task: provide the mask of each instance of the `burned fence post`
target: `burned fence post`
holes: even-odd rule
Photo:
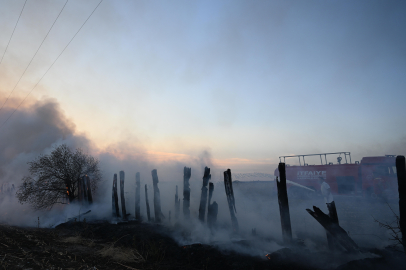
[[[290,217],[288,199],[286,182],[286,178],[285,163],[279,163],[278,169],[279,171],[280,181],[276,178],[277,189],[280,214],[283,239],[285,244],[290,244],[292,241],[292,234]]]
[[[140,174],[138,171],[136,174],[136,183],[135,206],[135,218],[138,220],[142,219],[141,218],[140,211]]]
[[[333,200],[331,203],[326,203],[327,205],[328,210],[329,214],[328,215],[333,223],[339,225],[338,215],[337,212],[336,208],[335,203]],[[327,235],[328,245],[331,251],[335,250],[337,245],[337,243],[333,236],[327,231]]]
[[[160,196],[160,192],[158,186],[158,181],[159,183],[157,172],[157,170],[155,169],[151,172],[153,180],[154,198],[154,205],[155,221],[156,223],[160,223],[161,221],[161,215],[162,217],[161,209]]]
[[[204,222],[206,210],[207,199],[207,195],[208,191],[207,186],[210,179],[211,179],[210,168],[206,167],[205,167],[203,179],[203,183],[201,191],[201,197],[199,211],[199,220],[202,222]]]
[[[213,183],[209,183],[209,195],[208,208],[207,223],[209,228],[214,228],[216,223],[218,211],[218,204],[215,202],[214,201],[211,205],[211,201],[214,189],[214,185]]]
[[[145,195],[146,203],[147,217],[149,222],[151,221],[150,214],[150,210],[148,198],[147,185],[146,183],[145,186]]]
[[[327,215],[323,213],[320,209],[315,206],[313,206],[314,211],[310,210],[311,209],[306,209],[306,211],[316,219],[337,241],[340,245],[344,247],[347,251],[351,252],[355,252],[359,251],[359,249],[357,245],[348,235],[344,229],[340,227],[337,223],[333,222],[331,218]]]
[[[236,212],[235,201],[232,184],[231,170],[229,169],[226,171],[224,171],[224,178],[225,190],[227,198],[230,213],[232,224],[233,232],[237,234],[239,230],[238,221],[235,215]]]
[[[180,200],[178,196],[178,186],[176,185],[175,203],[175,220],[178,220],[179,216],[180,208]]]
[[[184,167],[184,172],[183,191],[183,212],[185,220],[190,218],[190,186],[189,181],[191,177],[191,168]]]
[[[120,217],[118,201],[117,186],[117,174],[114,174],[113,185],[112,196],[113,212],[113,216],[116,217]]]
[[[125,203],[124,190],[124,180],[125,176],[124,171],[120,171],[120,195],[121,199],[122,215],[123,219],[126,220],[127,218]]]
[[[402,234],[402,243],[405,251],[406,253],[406,176],[405,161],[405,157],[403,156],[397,156],[396,159],[396,167],[398,183],[399,203],[399,224],[400,230]]]
[[[91,182],[89,176],[86,175],[85,177],[87,188],[87,195],[88,203],[91,204],[93,203],[93,201],[91,189]]]
[[[85,206],[86,205],[88,204],[88,188],[86,178],[86,176],[83,176],[81,179],[82,186],[83,198],[82,205],[84,201]]]

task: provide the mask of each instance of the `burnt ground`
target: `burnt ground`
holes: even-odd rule
[[[194,244],[186,246],[180,246],[169,236],[172,232],[170,228],[146,223],[131,222],[114,225],[106,222],[92,223],[77,222],[68,224],[62,224],[53,229],[44,229],[13,227],[4,225],[0,225],[0,269],[318,269],[334,269],[327,264],[338,255],[325,252],[309,252],[300,246],[290,249],[284,248],[265,257],[254,257],[220,249],[213,245]],[[406,262],[404,254],[387,250],[367,250],[375,254],[375,258],[360,259],[351,261],[336,268],[342,270],[363,269],[404,269]],[[242,244],[249,245],[249,242],[232,244],[235,245]]]

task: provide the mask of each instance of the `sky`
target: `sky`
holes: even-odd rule
[[[13,140],[13,136],[2,136],[18,126],[25,125],[25,134],[35,135],[35,126],[30,127],[17,115],[37,110],[40,104],[51,103],[65,123],[69,121],[69,131],[88,142],[95,153],[108,153],[122,160],[129,156],[148,155],[149,159],[158,161],[173,160],[184,163],[207,156],[213,165],[238,172],[254,172],[273,173],[280,156],[285,155],[351,151],[353,162],[365,156],[406,154],[406,1],[129,1],[103,0],[90,18],[86,21],[100,0],[69,0],[61,13],[66,0],[28,0],[24,6],[25,0],[0,0],[0,69],[0,101],[4,109],[0,110],[0,137]],[[59,16],[37,54],[32,58],[60,12]],[[26,143],[23,151],[29,152],[38,145]],[[17,112],[4,123],[16,108]]]

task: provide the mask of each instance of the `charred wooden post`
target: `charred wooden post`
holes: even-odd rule
[[[83,176],[81,181],[82,185],[83,199],[82,205],[84,203],[86,206],[88,203],[88,188],[86,178],[86,176]]]
[[[91,189],[91,185],[89,176],[86,175],[85,177],[87,188],[87,195],[88,203],[91,204],[93,203],[93,201]]]
[[[179,217],[180,207],[180,199],[178,197],[178,186],[176,185],[175,203],[175,218],[177,221]]]
[[[113,216],[116,217],[120,217],[119,206],[118,202],[117,185],[117,174],[114,174],[113,185],[112,199],[113,203]]]
[[[320,209],[315,206],[313,206],[314,211],[310,210],[311,209],[306,209],[306,211],[316,219],[332,236],[336,241],[348,251],[350,252],[354,252],[359,251],[359,249],[356,243],[351,239],[343,228],[342,228],[336,223],[327,215],[323,213]]]
[[[184,167],[184,172],[183,191],[183,210],[184,218],[186,219],[190,219],[190,186],[189,181],[191,177],[191,168]]]
[[[331,203],[326,203],[327,205],[328,210],[329,214],[328,215],[333,223],[339,224],[338,216],[336,208],[335,203],[333,200]],[[327,231],[327,235],[328,245],[330,250],[333,251],[335,250],[338,243],[337,242],[331,234]]]
[[[141,219],[140,210],[140,174],[138,171],[136,174],[136,183],[135,206],[135,217],[138,221],[139,220]]]
[[[290,244],[292,241],[292,234],[290,217],[288,199],[286,182],[286,178],[285,163],[279,163],[278,169],[279,171],[280,181],[278,181],[278,177],[276,180],[278,196],[278,200],[280,213],[283,240],[285,244]]]
[[[124,190],[124,181],[125,176],[124,171],[120,171],[120,195],[121,199],[122,215],[123,219],[126,220],[127,218],[125,203]]]
[[[232,224],[233,232],[237,234],[239,230],[238,221],[235,215],[236,211],[234,194],[233,193],[231,171],[229,168],[228,170],[224,172],[224,178],[225,190],[227,198],[230,213]]]
[[[150,210],[148,198],[147,185],[146,183],[145,186],[145,193],[146,203],[147,217],[149,222],[151,221],[150,214]]]
[[[214,189],[214,185],[213,183],[209,183],[209,195],[208,208],[207,223],[209,228],[214,228],[216,223],[218,211],[218,204],[215,202],[211,203],[211,201]]]
[[[406,176],[405,161],[405,157],[403,156],[397,156],[396,159],[396,166],[398,183],[399,203],[399,224],[400,230],[402,234],[402,243],[405,251],[406,253]]]
[[[153,181],[154,197],[154,204],[155,222],[160,224],[162,215],[161,211],[160,194],[160,192],[158,186],[158,181],[159,183],[157,172],[157,170],[155,169],[151,171]]]
[[[203,179],[203,183],[201,193],[201,197],[199,211],[199,220],[202,222],[204,222],[206,210],[207,200],[207,195],[208,191],[207,186],[210,179],[211,179],[210,168],[206,167],[205,167]]]
[[[82,182],[82,178],[79,178],[77,182],[78,198],[78,202],[82,203],[84,198],[83,186]]]

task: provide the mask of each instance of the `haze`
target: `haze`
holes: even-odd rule
[[[215,166],[239,172],[257,172],[272,173],[280,155],[350,151],[354,161],[369,155],[406,155],[406,87],[406,5],[404,1],[114,1],[104,0],[49,71],[17,111],[32,111],[41,104],[51,103],[68,123],[73,135],[85,138],[97,154],[107,152],[116,157],[148,155],[151,160],[185,162],[207,155]],[[25,0],[0,0],[0,56],[5,52],[0,68],[0,103],[4,103],[65,3],[65,1],[28,0],[6,52],[6,48]],[[4,122],[36,84],[100,1],[71,0],[67,4],[41,48],[0,114],[0,123]],[[19,143],[34,133],[35,125],[28,127],[22,114],[15,113],[0,129],[0,133],[8,133],[17,126],[25,126],[26,130]],[[22,152],[32,152],[39,144],[25,143]],[[48,146],[65,137],[57,135]]]

